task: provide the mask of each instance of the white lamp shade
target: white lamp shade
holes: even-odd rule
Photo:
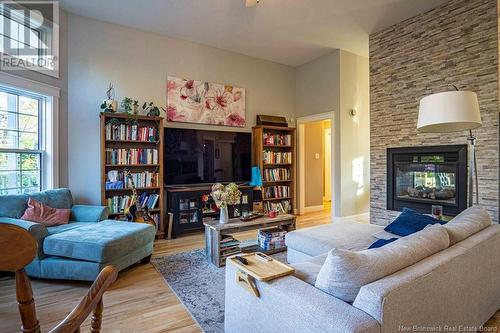
[[[433,94],[425,97],[420,100],[417,129],[422,132],[451,132],[469,130],[480,127],[482,124],[478,102],[476,93],[468,91],[450,91]]]

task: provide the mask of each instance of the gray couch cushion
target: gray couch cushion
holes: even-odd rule
[[[295,268],[294,276],[303,281],[314,286],[317,276],[323,265],[327,257],[328,253],[326,253],[319,256],[317,256],[308,261],[291,264],[291,266]]]
[[[444,228],[448,231],[451,245],[455,244],[484,229],[491,225],[492,223],[491,219],[487,211],[479,207],[470,207],[458,215],[445,225]]]
[[[362,286],[405,268],[429,256],[449,247],[449,235],[441,225],[432,225],[416,233],[399,239],[380,248],[365,250],[359,252],[337,249],[330,251],[316,279],[315,286],[323,291],[347,302],[353,302]]]
[[[286,245],[293,249],[314,257],[327,252],[334,248],[354,250],[359,250],[368,248],[370,244],[377,240],[371,235],[384,229],[381,226],[370,224],[354,222],[333,222],[333,223],[325,225],[297,230],[286,234]]]

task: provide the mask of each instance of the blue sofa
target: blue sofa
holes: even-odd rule
[[[148,262],[152,253],[155,234],[155,228],[149,224],[123,222],[111,220],[107,220],[109,212],[108,207],[81,205],[74,205],[70,189],[56,189],[30,194],[0,196],[0,223],[14,224],[28,230],[38,242],[38,256],[26,267],[26,271],[29,276],[40,278],[93,281],[105,265],[112,265],[121,270],[139,261]],[[49,227],[20,219],[26,209],[29,197],[55,208],[71,208],[70,222],[64,225]]]

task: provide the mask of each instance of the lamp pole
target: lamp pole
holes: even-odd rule
[[[476,137],[473,135],[472,130],[469,130],[469,135],[467,139],[469,146],[469,169],[468,186],[469,190],[468,201],[468,206],[471,207],[474,205],[474,196],[475,198],[475,205],[479,204],[478,181],[477,165],[475,144],[476,142]],[[473,194],[475,189],[475,195]]]

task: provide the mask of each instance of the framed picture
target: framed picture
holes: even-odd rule
[[[245,127],[246,123],[245,112],[245,89],[234,86],[189,79],[168,76],[167,81],[167,120],[171,122],[178,122],[193,123],[239,127]]]

